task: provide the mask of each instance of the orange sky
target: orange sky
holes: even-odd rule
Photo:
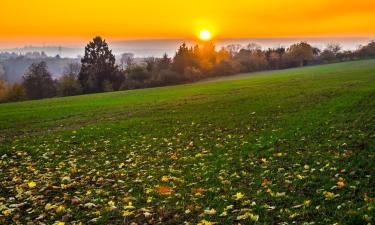
[[[73,42],[77,40],[85,40],[96,35],[101,35],[108,39],[168,38],[195,38],[201,29],[209,29],[216,38],[232,38],[326,36],[375,36],[375,0],[214,0],[191,0],[187,1],[171,0],[108,0],[104,1],[84,0],[0,0],[0,41],[9,43],[16,42],[32,43],[36,41],[45,43],[62,42]]]

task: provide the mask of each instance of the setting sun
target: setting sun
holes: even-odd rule
[[[211,35],[210,31],[206,30],[202,30],[200,33],[199,37],[201,37],[199,38],[203,40],[207,40],[211,39]]]

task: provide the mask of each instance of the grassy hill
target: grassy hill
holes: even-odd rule
[[[375,154],[375,60],[369,60],[278,71],[246,74],[187,85],[22,102],[0,105],[0,224],[31,221],[52,224],[59,221],[68,224],[90,223],[97,224],[129,224],[133,222],[155,224],[207,224],[292,224],[366,224],[375,221]]]

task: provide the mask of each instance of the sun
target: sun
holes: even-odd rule
[[[200,36],[199,34],[200,39],[206,41],[211,39],[211,32],[208,30],[203,30],[200,32]]]

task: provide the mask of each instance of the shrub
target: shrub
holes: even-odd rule
[[[76,76],[72,75],[64,75],[58,80],[57,87],[57,95],[60,96],[70,96],[77,95],[82,93],[82,88]]]
[[[1,89],[0,92],[0,102],[11,102],[25,100],[27,99],[26,94],[25,88],[20,84],[15,83],[17,84],[6,85],[5,88]]]

